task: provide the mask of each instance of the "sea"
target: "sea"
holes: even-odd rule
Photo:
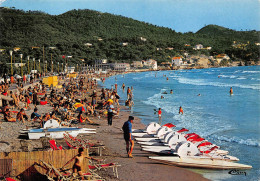
[[[147,124],[150,122],[158,122],[158,116],[154,110],[162,109],[162,123],[173,123],[178,128],[187,128],[190,132],[194,132],[198,134],[202,137],[219,146],[224,150],[228,150],[230,155],[240,158],[239,163],[248,164],[254,167],[250,170],[237,171],[224,170],[190,169],[193,171],[202,174],[206,179],[223,181],[250,180],[255,181],[260,179],[260,66],[245,66],[241,67],[228,67],[203,69],[181,70],[157,71],[123,74],[118,75],[107,78],[103,84],[104,87],[110,88],[117,84],[122,105],[126,99],[126,89],[124,92],[121,87],[123,83],[128,87],[133,88],[133,96],[134,106],[131,111],[132,115],[137,116],[141,118],[142,123]],[[179,106],[183,107],[184,115],[179,114]],[[233,95],[229,93],[231,86],[233,90]],[[173,94],[169,94],[172,89]]]

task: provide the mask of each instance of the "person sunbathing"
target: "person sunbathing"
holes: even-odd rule
[[[80,123],[84,123],[86,120],[90,123],[93,123],[93,121],[92,121],[87,117],[85,117],[81,114],[83,114],[81,110],[78,116],[77,115],[78,120]]]
[[[5,109],[7,110],[3,112],[4,116],[4,120],[8,122],[16,122],[16,119],[14,118],[12,118],[11,113],[9,110],[10,109]]]
[[[21,109],[20,110],[17,114],[17,118],[16,116],[17,121],[22,121],[24,124],[26,119],[28,122],[28,117],[25,112],[23,108]]]
[[[34,108],[34,111],[31,115],[31,119],[34,121],[36,121],[38,118],[41,122],[42,120],[42,116],[36,112],[39,110],[36,108]]]

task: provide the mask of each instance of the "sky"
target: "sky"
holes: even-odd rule
[[[73,9],[89,9],[119,15],[150,23],[156,25],[170,28],[178,32],[195,32],[197,31],[206,25],[213,24],[236,30],[260,30],[260,0],[0,0],[1,6],[4,7],[15,7],[16,9],[31,10],[39,10],[47,13],[53,15],[61,14]]]

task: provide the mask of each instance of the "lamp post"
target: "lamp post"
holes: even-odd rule
[[[21,67],[20,65],[21,69],[21,75],[23,78],[23,73],[22,64],[22,60],[23,54],[20,54],[21,62]]]
[[[40,59],[38,59],[39,63],[39,74],[41,72],[40,61]]]
[[[53,61],[51,62],[52,64],[52,74],[53,72]]]
[[[61,63],[62,65],[62,73],[63,71],[63,63]]]
[[[58,63],[58,75],[59,73],[59,61]]]
[[[45,73],[47,74],[47,61],[45,59],[45,67],[44,65],[45,69]]]
[[[28,74],[30,74],[30,69],[29,62],[30,56],[27,56],[28,64]]]
[[[13,73],[12,60],[12,55],[13,51],[11,50],[9,51],[11,58],[11,83],[13,83],[14,82],[13,77]]]
[[[11,58],[11,76],[13,76],[13,72],[12,61],[12,57],[13,51],[11,50],[9,51]]]
[[[34,70],[35,72],[35,58],[33,58]]]

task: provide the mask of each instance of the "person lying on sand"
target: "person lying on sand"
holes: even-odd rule
[[[10,113],[9,109],[5,109],[7,110],[3,112],[4,116],[4,120],[8,122],[16,122],[16,119],[11,116],[11,111]]]

